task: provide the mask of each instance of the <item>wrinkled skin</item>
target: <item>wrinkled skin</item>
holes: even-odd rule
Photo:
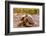
[[[26,27],[31,27],[35,24],[34,23],[33,21],[31,17],[31,21],[29,18],[28,20],[28,15],[26,15],[26,16],[21,18],[21,24],[20,22],[18,26],[21,27],[21,26]],[[29,22],[29,20],[30,20],[30,21]]]

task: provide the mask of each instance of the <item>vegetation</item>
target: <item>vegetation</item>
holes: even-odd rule
[[[14,9],[14,13],[18,13],[25,14],[31,14],[31,15],[35,14],[39,14],[39,9],[33,8],[14,8],[13,11]]]

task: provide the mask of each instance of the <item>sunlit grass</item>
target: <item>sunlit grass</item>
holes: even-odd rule
[[[39,14],[39,9],[37,8],[38,9],[34,8],[15,8],[13,9],[14,13],[21,14],[31,14],[31,15],[35,14]]]

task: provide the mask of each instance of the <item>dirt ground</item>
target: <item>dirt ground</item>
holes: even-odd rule
[[[28,17],[27,17],[30,23],[33,22],[33,25],[26,22],[26,23],[27,27],[38,27],[39,25],[39,15],[28,15]],[[23,26],[23,24],[21,20],[22,17],[25,17],[25,13],[24,15],[20,14],[21,15],[14,14],[13,17],[13,26],[14,28],[19,27],[26,27],[26,26]],[[20,26],[18,26],[19,24]],[[21,22],[21,25],[20,24]],[[25,25],[25,24],[24,23],[24,25]]]

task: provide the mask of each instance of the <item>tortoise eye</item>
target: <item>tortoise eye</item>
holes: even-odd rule
[[[24,20],[24,17],[22,17],[21,20]]]

